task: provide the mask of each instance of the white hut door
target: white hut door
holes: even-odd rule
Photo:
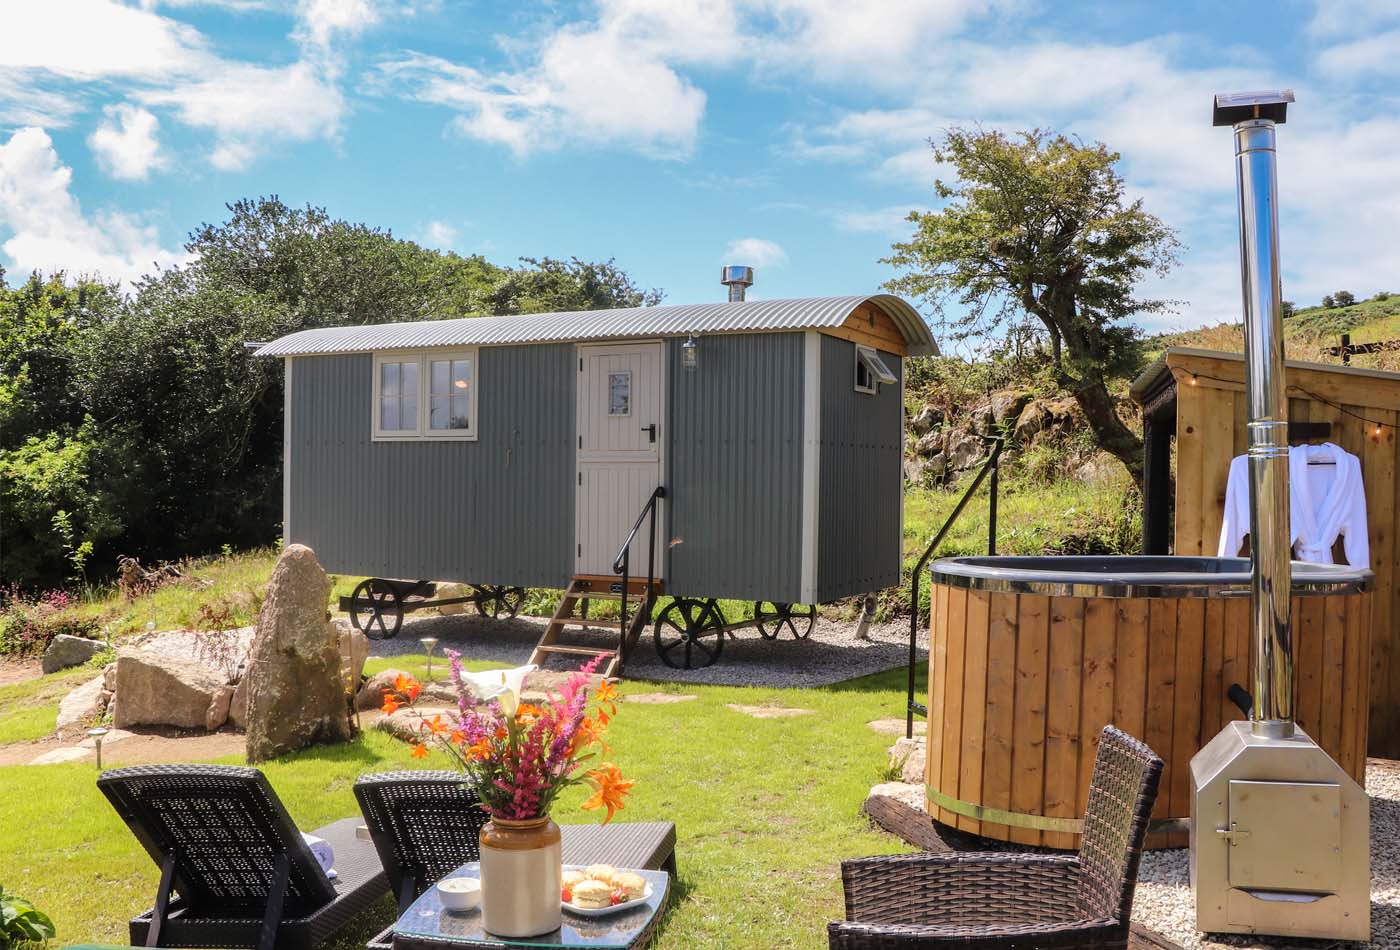
[[[576,574],[612,575],[612,563],[637,517],[661,479],[662,410],[661,389],[662,345],[658,343],[579,345],[576,537]],[[631,547],[631,574],[646,575],[650,527],[643,525]],[[662,537],[657,538],[656,572],[660,576]]]

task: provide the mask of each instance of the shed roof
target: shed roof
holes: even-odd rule
[[[1374,399],[1383,398],[1387,403],[1395,400],[1400,383],[1400,373],[1363,367],[1296,360],[1285,361],[1286,368],[1309,376],[1316,374],[1318,378],[1333,376],[1338,382],[1337,387],[1345,390],[1349,402],[1359,405],[1377,405]],[[1210,350],[1190,347],[1169,347],[1133,381],[1130,387],[1130,396],[1140,403],[1157,384],[1171,374],[1173,368],[1189,367],[1199,363],[1214,363],[1232,367],[1231,374],[1239,376],[1239,385],[1244,381],[1244,355],[1240,353]],[[1295,387],[1295,377],[1289,376],[1288,386]]]
[[[910,355],[937,355],[938,349],[925,322],[911,305],[895,295],[866,295],[715,303],[455,319],[324,328],[300,331],[265,344],[256,351],[259,356],[327,355],[410,348],[590,341],[694,334],[794,331],[840,327],[858,306],[869,303],[887,314],[905,337]]]

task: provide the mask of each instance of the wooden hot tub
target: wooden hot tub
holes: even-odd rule
[[[1237,558],[1155,557],[975,557],[942,559],[932,563],[930,664],[926,777],[931,815],[939,821],[989,838],[1064,848],[1078,847],[1077,820],[1082,817],[1099,731],[1109,722],[1147,742],[1166,763],[1149,843],[1156,847],[1186,845],[1185,824],[1190,813],[1189,760],[1228,720],[1246,718],[1226,695],[1232,683],[1250,689],[1249,561]],[[1294,563],[1293,625],[1297,723],[1357,780],[1363,780],[1369,711],[1368,694],[1370,573],[1341,566]]]

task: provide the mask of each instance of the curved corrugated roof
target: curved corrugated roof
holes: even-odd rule
[[[904,334],[911,355],[937,355],[938,349],[927,326],[915,309],[899,297],[884,294],[852,296],[750,301],[522,315],[338,327],[300,331],[263,345],[256,352],[260,356],[324,355],[426,347],[475,346],[624,339],[695,334],[821,329],[839,327],[856,307],[869,302],[884,311]]]

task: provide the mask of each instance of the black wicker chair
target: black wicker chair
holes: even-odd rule
[[[388,880],[370,843],[357,839],[358,818],[346,819],[314,831],[334,848],[337,879],[331,882],[323,872],[263,774],[255,769],[213,765],[160,765],[116,769],[102,774],[96,783],[162,872],[154,908],[129,922],[132,945],[179,947],[254,947],[264,950],[311,950],[388,893]]]
[[[1163,762],[1143,743],[1110,726],[1101,735],[1087,803],[1080,851],[1075,855],[1008,853],[932,853],[858,859],[841,862],[847,920],[828,925],[829,945],[834,950],[872,950],[876,948],[962,948],[1127,947],[1137,873],[1148,822],[1156,797]]]
[[[355,783],[354,792],[398,903],[400,915],[427,888],[465,863],[479,860],[479,831],[489,819],[474,791],[465,785],[461,773],[439,770],[393,772],[362,776]]]

